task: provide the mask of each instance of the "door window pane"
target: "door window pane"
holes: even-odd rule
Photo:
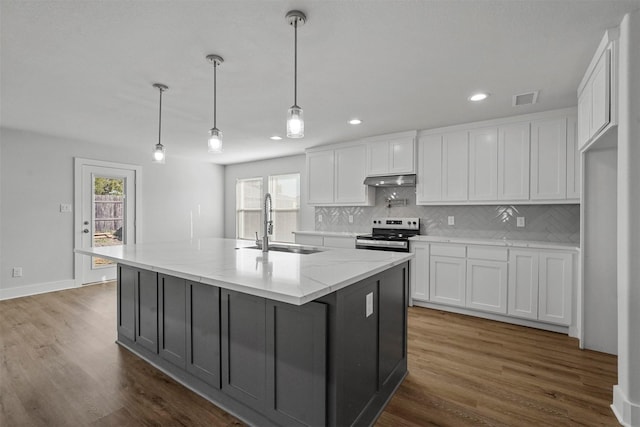
[[[93,179],[93,225],[92,246],[97,247],[123,245],[124,232],[124,197],[125,179],[94,176]],[[93,257],[93,268],[98,268],[115,264],[112,261],[96,257]]]
[[[294,242],[294,235],[292,232],[298,230],[298,221],[300,205],[300,174],[287,174],[285,175],[275,175],[269,177],[269,193],[271,194],[273,202],[273,234],[274,232],[273,240],[281,242]]]
[[[238,179],[236,185],[236,237],[240,239],[255,239],[255,233],[261,234],[262,220],[261,221],[262,199],[262,178],[251,178],[247,179]]]

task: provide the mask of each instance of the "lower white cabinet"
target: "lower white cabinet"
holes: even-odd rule
[[[566,326],[571,325],[575,255],[569,250],[524,249],[449,243],[445,244],[411,241],[411,249],[415,256],[410,265],[412,301],[421,301],[458,307]]]

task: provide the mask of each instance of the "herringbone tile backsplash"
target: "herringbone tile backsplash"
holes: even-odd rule
[[[315,207],[315,230],[322,231],[370,233],[372,217],[419,217],[421,221],[421,234],[498,239],[525,240],[571,243],[579,243],[580,223],[580,208],[579,204],[553,205],[517,205],[465,206],[416,206],[415,188],[410,187],[376,188],[376,205],[371,207]],[[517,216],[525,217],[525,227],[521,228],[516,227]],[[388,200],[406,200],[406,206],[389,204]],[[455,216],[455,226],[447,225],[447,216]],[[353,215],[353,224],[348,222],[349,215]],[[322,214],[322,223],[318,220]]]

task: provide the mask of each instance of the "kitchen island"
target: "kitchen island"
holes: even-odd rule
[[[81,253],[118,261],[118,344],[133,352],[183,384],[251,425],[372,425],[407,373],[407,331],[408,263],[413,254],[349,249],[331,249],[307,254],[272,251],[264,253],[247,241],[211,238],[184,242],[133,245],[76,250]]]

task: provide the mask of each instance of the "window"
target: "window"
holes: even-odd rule
[[[273,240],[281,242],[294,242],[294,236],[292,232],[298,230],[298,221],[300,206],[300,174],[287,174],[285,175],[277,175],[269,177],[269,193],[271,194],[273,203]]]
[[[261,217],[262,201],[262,186],[263,178],[240,179],[236,181],[236,236],[240,239],[255,239],[255,233],[260,234],[262,225]]]
[[[298,230],[298,221],[300,206],[300,174],[284,174],[282,175],[273,175],[268,177],[268,190],[272,198],[273,222],[273,235],[270,240],[281,242],[294,242],[294,236],[292,232]],[[263,220],[262,215],[264,195],[263,188],[263,178],[238,179],[236,185],[236,236],[240,239],[255,239],[256,231],[260,240],[263,234]]]

